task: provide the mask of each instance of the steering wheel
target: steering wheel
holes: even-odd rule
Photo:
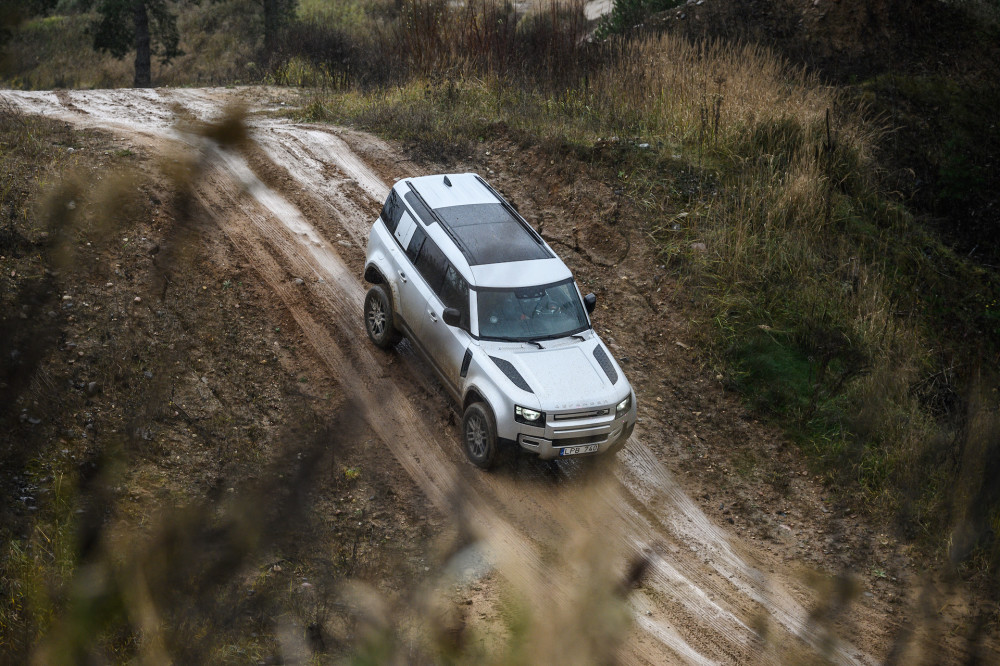
[[[532,315],[532,317],[538,316],[547,317],[558,315],[563,312],[563,306],[554,302],[546,296],[545,298],[539,300],[535,305]]]

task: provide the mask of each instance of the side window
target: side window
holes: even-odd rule
[[[426,239],[415,263],[416,267],[435,294],[441,295],[441,287],[448,264],[447,260],[441,251],[432,240]]]
[[[409,242],[406,247],[406,253],[412,263],[416,264],[416,263],[422,247],[427,237],[426,232],[418,224],[413,232]]]
[[[408,244],[413,234],[416,227],[416,223],[410,214],[404,211],[401,217],[393,235],[401,248],[405,248]]]
[[[460,327],[466,330],[470,329],[469,304],[469,292],[468,285],[452,264],[448,263],[440,293],[441,299],[445,306],[457,308],[461,313]]]
[[[398,195],[395,190],[391,190],[384,205],[380,216],[383,221],[391,232],[395,232],[397,226],[404,211],[404,207]]]

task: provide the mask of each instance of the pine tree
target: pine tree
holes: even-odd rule
[[[283,30],[293,18],[299,0],[262,0],[263,4],[264,42],[264,50],[267,59],[273,59],[278,52],[281,34]]]
[[[108,52],[119,59],[135,49],[135,64],[134,87],[151,87],[151,59],[154,54],[159,56],[164,63],[181,54],[179,47],[179,34],[175,15],[170,11],[167,0],[94,0],[100,19],[94,34],[94,49]]]

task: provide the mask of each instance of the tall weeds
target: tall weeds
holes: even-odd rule
[[[916,390],[961,350],[942,355],[934,325],[936,315],[909,286],[926,281],[960,293],[965,269],[946,250],[928,238],[904,208],[880,191],[879,170],[871,155],[884,127],[803,70],[793,68],[759,47],[688,42],[663,36],[642,43],[637,57],[608,68],[594,87],[595,102],[607,113],[626,98],[640,123],[623,129],[687,154],[698,185],[674,200],[688,214],[652,226],[665,258],[689,288],[701,292],[720,335],[715,346],[730,365],[730,381],[762,409],[777,415],[839,480],[860,483],[873,507],[909,512],[917,529],[929,533],[945,519],[945,479],[927,464],[930,449],[952,449],[954,416],[933,412],[933,398]],[[912,262],[916,241],[933,260]],[[963,358],[966,373],[980,360],[972,355]]]
[[[523,143],[568,152],[607,168],[643,213],[634,223],[650,235],[664,263],[705,310],[710,344],[730,383],[760,410],[781,421],[830,478],[856,489],[871,509],[900,515],[907,534],[933,536],[947,525],[948,487],[958,471],[955,465],[965,380],[984,359],[995,358],[1000,342],[989,308],[1000,289],[995,278],[971,267],[923,229],[902,203],[884,191],[874,149],[888,128],[885,123],[801,67],[794,67],[761,46],[688,40],[666,35],[574,47],[575,70],[561,79],[526,70],[495,68],[487,57],[461,59],[442,37],[435,57],[420,51],[418,71],[460,63],[454,78],[417,77],[373,95],[350,91],[316,99],[313,117],[352,122],[405,140],[433,157],[465,155],[472,144],[499,131]],[[428,29],[445,35],[455,15],[422,13]],[[505,54],[507,33],[500,32],[489,53]],[[976,338],[975,350],[949,334]]]

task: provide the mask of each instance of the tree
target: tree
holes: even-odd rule
[[[265,55],[269,59],[273,58],[279,48],[279,40],[283,30],[293,18],[299,0],[263,0],[264,44]]]
[[[94,49],[108,52],[118,58],[123,58],[130,50],[135,49],[135,64],[134,87],[151,87],[151,56],[157,54],[164,63],[181,54],[176,18],[168,6],[167,0],[96,0],[100,20],[94,33]]]

